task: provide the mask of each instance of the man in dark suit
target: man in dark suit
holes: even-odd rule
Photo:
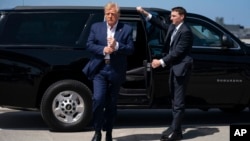
[[[93,53],[93,57],[85,67],[83,71],[93,82],[93,121],[95,133],[91,141],[101,141],[101,130],[106,131],[106,141],[112,141],[112,131],[115,118],[117,111],[116,103],[119,92],[120,86],[124,82],[126,74],[127,59],[127,55],[132,54],[134,49],[132,35],[133,29],[129,26],[118,21],[120,15],[120,11],[119,7],[116,3],[110,2],[104,8],[105,17],[105,21],[93,24],[88,38],[87,45],[87,50]]]
[[[165,38],[165,47],[169,49],[169,53],[160,59],[153,59],[151,65],[154,69],[160,66],[164,67],[169,64],[170,68],[170,72],[169,81],[170,95],[172,103],[173,120],[171,126],[163,132],[161,139],[163,141],[172,141],[179,140],[183,138],[182,134],[181,123],[183,118],[185,107],[185,95],[187,86],[191,73],[193,63],[193,59],[190,57],[193,41],[193,37],[192,32],[189,26],[184,22],[186,15],[186,10],[182,7],[176,7],[172,8],[171,14],[171,18],[172,24],[164,23],[160,20],[153,16],[142,8],[141,7],[137,7],[138,12],[142,13],[152,24],[166,31],[167,34]]]

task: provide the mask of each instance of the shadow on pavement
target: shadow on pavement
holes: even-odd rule
[[[42,117],[39,112],[29,111],[7,111],[9,112],[1,113],[0,114],[0,128],[4,129],[19,130],[49,130],[48,127],[43,120]]]
[[[207,111],[203,111],[195,109],[187,109],[185,115],[183,125],[228,125],[228,126],[233,123],[250,123],[249,118],[250,120],[250,113],[248,109],[245,110],[241,112],[235,113],[231,113],[221,112],[220,110],[214,109]],[[121,126],[134,126],[132,125],[141,126],[156,126],[154,127],[161,126],[166,127],[170,125],[171,124],[172,116],[171,110],[155,109],[148,109],[150,110],[142,109],[137,109],[129,110],[125,109],[127,110],[119,110],[116,125]]]
[[[219,129],[217,128],[206,127],[204,128],[196,128],[192,127],[192,129],[184,133],[184,139],[193,139],[198,137],[212,135],[219,132]]]
[[[212,135],[220,132],[218,128],[209,127],[199,128],[201,127],[194,128],[196,127],[189,127],[187,128],[191,128],[191,130],[185,131],[183,132],[183,140],[185,140],[197,138],[204,136],[207,136]],[[135,140],[138,141],[145,141],[160,140],[161,134],[161,133],[157,134],[136,134],[128,135],[120,137],[114,138],[118,141],[126,141],[130,140],[131,141]],[[185,128],[183,129],[185,130]]]
[[[134,135],[129,135],[121,137],[115,138],[117,141],[136,141],[134,140],[139,141],[146,141],[159,140],[161,135],[162,134],[132,134]]]

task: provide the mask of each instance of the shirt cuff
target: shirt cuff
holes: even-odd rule
[[[119,48],[119,42],[116,42],[115,50],[116,52]]]
[[[103,55],[105,56],[106,55],[104,51],[104,48],[103,50]]]
[[[165,67],[166,65],[164,61],[163,60],[163,59],[158,60],[160,61],[162,67]]]
[[[149,13],[147,17],[146,18],[147,22],[148,21],[152,18],[152,14]]]

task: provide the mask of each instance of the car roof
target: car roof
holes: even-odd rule
[[[97,6],[17,6],[11,9],[4,9],[0,10],[1,11],[31,11],[29,12],[36,11],[47,11],[47,10],[51,11],[55,11],[74,10],[79,11],[83,10],[98,11],[103,11],[103,8],[105,7]],[[121,12],[124,11],[128,11],[135,12],[136,10],[136,8],[134,7],[120,7]],[[145,9],[150,11],[165,12],[169,12],[169,11],[164,9],[158,8],[145,8]]]
[[[48,11],[86,11],[99,12],[103,12],[103,6],[17,6],[11,9],[0,10],[1,11],[12,12],[10,11],[17,12],[31,12]],[[145,7],[144,9],[148,11],[151,11],[161,13],[169,13],[169,15],[171,11],[165,9],[152,7]],[[134,7],[120,7],[121,12],[122,14],[125,10],[127,14],[130,14],[136,12],[136,8]],[[202,15],[187,12],[187,17],[194,17],[205,18],[211,21],[212,20]]]

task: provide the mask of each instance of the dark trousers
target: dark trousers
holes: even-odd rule
[[[113,126],[117,112],[117,105],[116,107],[117,99],[120,87],[120,83],[118,82],[112,82],[110,79],[111,74],[109,65],[104,65],[103,67],[98,74],[96,74],[93,80],[94,88],[94,93],[92,98],[93,102],[93,122],[95,131],[100,131],[102,130],[112,132]]]
[[[188,82],[191,74],[191,70],[188,72],[183,76],[176,76],[173,71],[174,70],[170,69],[169,85],[170,91],[170,96],[172,104],[172,114],[173,118],[172,122],[171,127],[174,131],[180,132],[182,131],[181,126],[185,110],[185,98]]]

